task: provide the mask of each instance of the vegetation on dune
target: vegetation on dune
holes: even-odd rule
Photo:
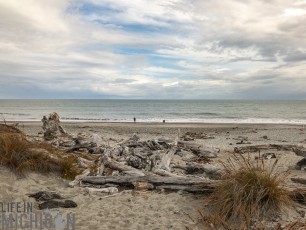
[[[58,173],[64,178],[72,180],[79,172],[75,165],[76,161],[76,157],[72,156],[68,157],[57,151],[50,144],[46,143],[33,143],[26,140],[25,135],[20,132],[7,132],[7,130],[4,132],[0,132],[0,164],[9,168],[15,173],[19,175],[23,175],[29,171],[33,171],[43,173],[50,173],[48,172]]]
[[[233,155],[227,162],[223,163],[225,172],[220,183],[216,188],[212,195],[211,200],[212,213],[209,217],[202,215],[201,219],[213,229],[219,229],[218,227],[225,229],[248,229],[252,226],[261,229],[265,229],[265,227],[256,225],[256,221],[270,218],[281,213],[285,209],[293,205],[293,202],[290,197],[288,191],[284,188],[284,184],[289,172],[281,173],[276,173],[277,159],[272,165],[267,166],[261,156],[256,160],[251,159],[249,155],[245,157],[242,155]]]
[[[79,168],[75,167],[76,159],[75,157],[69,157],[61,160],[60,169],[59,171],[62,177],[69,180],[74,180],[77,175],[80,174]]]
[[[223,178],[223,182],[217,187],[214,194],[216,203],[214,204],[219,214],[221,213],[228,218],[233,217],[238,217],[251,216],[262,217],[280,211],[285,206],[289,205],[291,202],[288,191],[283,186],[288,173],[281,174],[274,171],[278,161],[276,159],[270,168],[266,167],[263,159],[259,158],[253,162],[249,155],[247,158],[242,155],[234,155],[228,162],[224,164],[225,173]]]

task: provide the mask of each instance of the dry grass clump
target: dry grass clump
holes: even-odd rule
[[[46,143],[37,144],[27,141],[25,137],[22,133],[15,133],[7,132],[9,133],[2,132],[0,135],[0,164],[5,166],[12,170],[15,173],[19,175],[24,175],[28,171],[33,171],[43,173],[47,173],[51,172],[58,173],[63,177],[69,179],[73,179],[79,173],[74,165],[77,159],[73,158],[63,158],[61,154],[56,151],[52,146]]]
[[[70,180],[74,180],[77,175],[80,174],[80,170],[76,167],[75,166],[77,159],[76,157],[69,157],[61,160],[60,167],[60,173],[63,178]]]
[[[32,148],[32,144],[25,140],[24,136],[8,133],[9,134],[3,133],[0,136],[0,162],[18,174],[20,174],[27,169],[35,171],[48,171],[49,166],[45,158],[41,155],[37,154],[37,152],[31,153],[30,150]]]
[[[266,219],[280,213],[284,208],[293,204],[288,192],[283,186],[288,173],[276,173],[275,169],[278,161],[276,159],[271,167],[267,167],[263,159],[259,157],[258,160],[252,160],[249,155],[245,157],[242,155],[233,155],[227,162],[223,164],[225,172],[221,182],[216,188],[212,196],[213,212],[214,221],[212,222],[221,224],[226,229],[231,229],[229,223],[233,222],[238,223],[240,222],[249,227],[254,220]]]

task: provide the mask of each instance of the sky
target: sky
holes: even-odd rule
[[[0,0],[0,98],[66,98],[171,99],[306,99],[306,1],[298,0],[129,0]]]

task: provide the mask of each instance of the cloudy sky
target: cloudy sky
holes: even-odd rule
[[[0,0],[0,98],[111,98],[224,99],[306,99],[306,1],[296,0],[140,0]]]

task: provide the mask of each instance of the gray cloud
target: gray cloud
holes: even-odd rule
[[[304,91],[306,84],[304,78],[306,55],[306,30],[305,26],[306,6],[299,1],[285,0],[261,1],[243,1],[239,0],[221,1],[184,0],[158,1],[141,0],[133,1],[120,0],[116,1],[106,0],[75,1],[61,0],[46,1],[32,0],[0,0],[0,83],[1,89],[0,98],[51,98],[55,97],[72,98],[120,98],[124,97],[133,98],[306,98]],[[94,11],[82,12],[82,6],[89,3],[101,8],[103,13]]]
[[[289,62],[295,62],[306,61],[306,51],[304,52],[298,51],[294,51],[296,52],[288,53],[284,59],[284,61]]]

